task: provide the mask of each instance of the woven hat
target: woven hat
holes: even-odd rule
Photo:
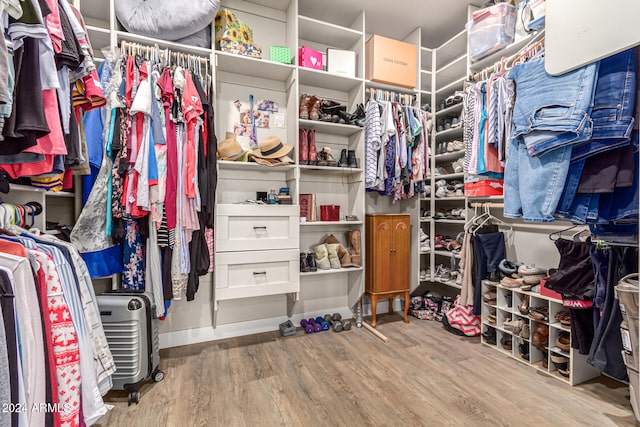
[[[282,157],[277,159],[270,159],[262,158],[254,156],[251,156],[251,160],[259,164],[266,166],[274,167],[278,166],[282,166],[295,163],[292,159],[287,156]]]
[[[236,134],[227,131],[226,135],[226,139],[222,141],[217,144],[218,158],[222,160],[236,161],[244,158],[244,156],[247,152],[247,150],[244,150],[240,144],[236,139]]]
[[[259,148],[253,151],[253,155],[256,157],[270,159],[276,159],[284,157],[293,149],[293,144],[283,144],[278,136],[269,136],[259,143]]]

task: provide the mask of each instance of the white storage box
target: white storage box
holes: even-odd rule
[[[355,52],[346,50],[332,49],[327,49],[327,70],[329,73],[333,73],[349,77],[355,77],[356,59]]]

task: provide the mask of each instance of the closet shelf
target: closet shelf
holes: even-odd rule
[[[450,179],[455,179],[464,178],[464,173],[460,172],[462,173],[457,173],[442,175],[434,175],[434,179],[437,181],[443,179],[447,180]]]
[[[44,193],[45,196],[64,198],[74,198],[75,194],[72,192],[61,191],[59,192],[51,191],[47,191],[30,186],[26,185],[15,184],[11,183],[10,186],[10,194],[12,191],[19,192]]]
[[[325,270],[319,270],[315,272],[308,272],[300,273],[301,278],[305,277],[305,278],[330,274],[343,274],[353,272],[361,272],[364,270],[361,266],[356,268],[345,268]]]
[[[438,223],[451,224],[465,224],[467,220],[463,219],[434,219],[434,222]]]
[[[569,332],[571,331],[571,327],[567,327],[558,322],[554,323],[549,324],[550,327],[554,327],[554,328]]]
[[[353,168],[321,166],[311,165],[299,165],[301,172],[309,173],[318,172],[336,174],[358,174],[363,172],[363,168]]]
[[[514,54],[531,42],[532,39],[539,34],[535,32],[523,39],[512,43],[504,48],[478,61],[470,64],[470,69],[473,73],[478,72],[500,61],[504,57],[508,57]]]
[[[430,72],[432,71],[432,62],[434,49],[427,48],[425,47],[421,47],[420,49],[421,61],[421,66],[422,70]]]
[[[434,157],[436,161],[437,162],[452,161],[460,158],[464,156],[465,152],[464,150],[457,150],[459,151],[448,152],[444,154],[435,155]]]
[[[156,44],[161,48],[168,48],[174,51],[208,57],[213,53],[212,49],[204,48],[178,43],[139,35],[123,31],[116,31],[115,34],[119,45],[119,41],[128,41],[152,46]]]
[[[436,49],[436,69],[438,69],[449,63],[463,52],[466,52],[467,48],[467,32],[465,28]]]
[[[216,51],[215,56],[217,64],[217,70],[235,74],[261,78],[266,79],[283,82],[288,79],[291,74],[295,70],[295,66],[266,60],[247,57],[224,52]]]
[[[432,88],[432,73],[429,71],[421,70],[421,92],[430,92]]]
[[[352,125],[328,122],[325,122],[314,120],[299,119],[299,124],[300,128],[313,129],[317,132],[335,135],[346,136],[350,136],[363,131],[363,128],[358,126]]]
[[[435,198],[435,201],[461,201],[465,200],[465,197],[461,196],[454,196],[456,197],[451,197]]]
[[[463,84],[466,80],[467,78],[468,77],[464,76],[442,87],[437,89],[436,93],[439,94],[443,94],[452,93],[456,90],[462,90],[463,88]]]
[[[362,225],[364,221],[314,221],[310,222],[301,222],[300,225],[302,227],[321,226],[325,227],[338,226],[355,226]]]
[[[432,218],[420,218],[420,222],[423,223],[430,223],[434,221]]]
[[[458,79],[462,76],[466,75],[467,58],[467,54],[465,53],[437,70],[436,75],[436,82],[438,87],[445,86]]]
[[[409,88],[381,83],[369,80],[366,80],[365,83],[367,88],[371,88],[392,91],[400,93],[415,94],[419,92],[416,88]]]
[[[447,286],[457,289],[461,290],[463,286],[456,283],[454,282],[456,281],[447,281],[440,279],[436,279],[432,282]]]
[[[436,140],[442,141],[440,140],[446,139],[460,137],[463,135],[463,130],[461,125],[454,128],[447,129],[436,133]]]
[[[342,49],[351,50],[354,44],[363,36],[363,32],[304,16],[299,15],[298,18],[298,37],[302,40],[311,41]]]
[[[304,67],[298,67],[300,83],[302,85],[336,90],[344,92],[349,92],[362,84],[363,80],[360,78],[348,77],[324,71],[311,69]]]
[[[224,160],[218,160],[218,165],[221,170],[254,170],[274,172],[283,171],[287,171],[295,168],[295,164],[272,167],[262,165],[258,163],[252,162],[226,161]]]
[[[461,101],[460,103],[450,106],[436,112],[436,116],[443,116],[450,115],[459,116],[462,111],[463,107],[463,103]]]
[[[570,357],[570,353],[563,350],[558,347],[554,346],[554,347],[549,348],[549,352],[550,351],[553,353],[559,354],[566,357]]]
[[[460,254],[444,250],[433,250],[434,254],[442,256],[450,257],[453,255],[456,259],[460,259],[461,258]]]

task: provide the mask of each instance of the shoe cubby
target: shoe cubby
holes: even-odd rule
[[[510,333],[504,329],[504,320],[509,316],[513,319],[521,319],[527,323],[530,330],[528,336],[524,337],[519,334],[513,334],[513,357],[570,385],[577,385],[600,375],[599,370],[588,364],[586,355],[580,355],[577,350],[570,349],[566,351],[557,347],[558,337],[562,334],[570,334],[570,327],[561,325],[556,318],[557,313],[567,309],[563,307],[561,301],[547,297],[535,292],[523,291],[518,288],[508,288],[501,285],[492,286],[483,281],[483,294],[494,288],[496,292],[497,327],[498,335]],[[536,320],[520,312],[519,307],[528,300],[527,309],[538,307],[547,309],[548,314],[548,321]],[[569,376],[562,375],[554,364],[552,356],[557,360],[561,357],[567,357]],[[534,335],[539,326],[548,331],[547,340],[545,345],[536,346]],[[483,301],[481,316],[483,324],[486,325],[488,315],[493,308]],[[521,349],[528,349],[530,360],[526,360],[521,357]],[[508,308],[507,299],[508,294],[512,294],[512,306]]]
[[[512,310],[512,302],[513,300],[512,293],[510,290],[502,288],[497,288],[497,305],[499,309],[510,314],[511,316]]]
[[[496,329],[493,325],[483,323],[482,328],[483,332],[481,336],[481,342],[484,344],[495,347],[497,346],[497,335],[498,331]]]
[[[497,342],[496,347],[502,352],[507,354],[511,356],[513,355],[513,338],[511,333],[504,331],[498,329],[496,333]]]

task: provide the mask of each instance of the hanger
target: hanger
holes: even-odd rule
[[[563,230],[562,230],[551,232],[548,236],[551,241],[556,241],[560,239],[562,234],[582,226],[583,225],[575,224]],[[581,229],[580,231],[573,236],[571,237],[577,236],[582,233],[585,229]]]
[[[513,230],[513,227],[509,224],[491,214],[491,209],[487,204],[484,209],[485,209],[486,218],[472,230],[472,234],[476,234],[482,227],[490,221],[497,225],[501,225],[509,228],[509,230]]]

